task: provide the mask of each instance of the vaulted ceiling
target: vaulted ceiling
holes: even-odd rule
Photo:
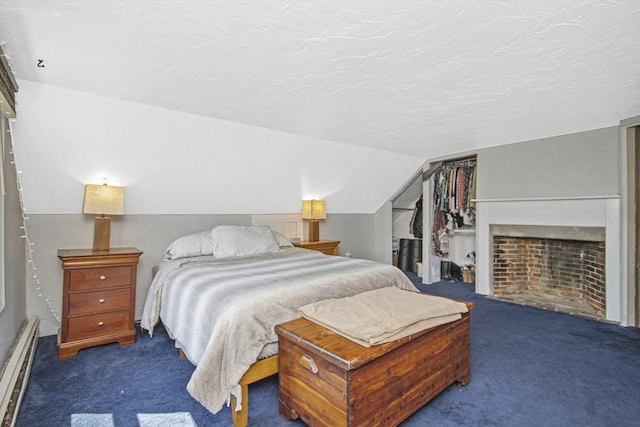
[[[613,125],[640,112],[640,4],[635,0],[438,1],[320,1],[302,0],[238,1],[0,0],[0,41],[17,78],[104,96],[311,137],[425,158],[489,146]]]

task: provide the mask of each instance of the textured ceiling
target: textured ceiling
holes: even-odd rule
[[[640,114],[640,2],[636,0],[616,1],[571,0],[501,1],[492,0],[462,1],[155,1],[0,0],[0,41],[17,78],[247,124],[426,158],[488,146],[619,124],[619,120]]]

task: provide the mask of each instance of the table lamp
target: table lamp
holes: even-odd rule
[[[93,251],[108,251],[110,247],[110,219],[107,215],[124,215],[124,187],[118,186],[87,184],[85,186],[82,212],[85,214],[96,214],[100,216],[95,217]]]
[[[319,225],[318,220],[326,218],[326,206],[325,201],[319,200],[303,200],[301,213],[302,219],[309,219],[309,241],[319,241]]]

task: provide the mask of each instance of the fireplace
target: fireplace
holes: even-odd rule
[[[575,236],[593,238],[595,233],[590,230],[571,229],[569,238],[524,237],[494,234],[492,243],[493,297],[527,305],[599,319],[606,319],[605,240],[576,240]],[[553,235],[568,234],[556,228]]]
[[[621,258],[620,231],[620,205],[618,197],[575,197],[573,198],[521,199],[497,200],[491,199],[477,200],[476,250],[476,292],[483,295],[492,296],[494,289],[494,273],[493,244],[494,237],[504,236],[508,237],[559,240],[553,244],[572,242],[578,245],[596,245],[596,252],[604,252],[604,256],[598,253],[596,265],[579,265],[576,270],[588,273],[579,279],[572,279],[583,284],[593,276],[604,276],[604,283],[592,289],[582,289],[581,307],[588,306],[586,314],[613,322],[621,322],[626,313],[627,289],[622,286],[622,278],[618,265]],[[567,290],[556,285],[546,284],[547,295],[537,291],[535,297],[543,300],[552,299],[557,305],[567,299],[574,303],[577,298]],[[544,306],[556,310],[577,313],[577,309],[573,307]],[[588,259],[587,254],[593,249],[580,250],[577,262]],[[598,304],[595,308],[592,299],[605,305],[604,315],[600,314],[602,310]],[[541,302],[531,299],[527,304],[543,306]],[[597,314],[591,314],[589,310],[594,310]],[[545,249],[541,252],[550,252]]]

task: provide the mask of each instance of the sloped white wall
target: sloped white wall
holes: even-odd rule
[[[23,195],[27,212],[35,214],[68,214],[81,212],[83,185],[87,183],[108,183],[125,186],[125,213],[132,214],[257,214],[298,212],[302,198],[320,198],[326,200],[328,213],[375,213],[387,200],[423,163],[420,158],[307,137],[92,95],[63,88],[19,80],[17,119],[13,123],[18,166],[22,171]]]
[[[160,260],[166,245],[179,235],[203,230],[220,223],[249,224],[253,216],[268,214],[298,214],[303,197],[324,198],[327,202],[328,217],[321,226],[323,237],[341,240],[341,249],[363,258],[376,259],[377,228],[386,228],[373,222],[375,214],[422,164],[419,158],[301,136],[92,95],[63,88],[19,80],[17,119],[11,123],[25,208],[30,218],[28,225],[43,295],[51,301],[59,314],[61,309],[62,281],[60,263],[56,256],[57,248],[91,247],[93,218],[80,215],[84,183],[100,183],[105,176],[110,184],[125,185],[125,216],[113,218],[111,246],[135,246],[144,251],[138,271],[137,318],[150,283],[152,266]],[[41,317],[41,335],[54,334],[59,325],[31,284],[27,285],[27,312]]]

